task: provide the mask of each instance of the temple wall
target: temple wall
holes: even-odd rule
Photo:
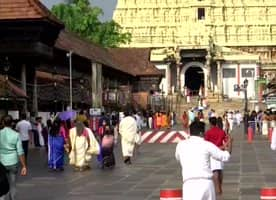
[[[179,45],[190,45],[197,46],[208,45],[208,36],[211,35],[216,43],[223,46],[240,46],[263,45],[269,45],[276,44],[276,1],[270,0],[265,0],[261,1],[257,0],[205,0],[203,1],[193,0],[119,0],[113,18],[117,22],[123,27],[124,31],[129,31],[132,35],[132,43],[128,46],[135,47],[165,47]]]

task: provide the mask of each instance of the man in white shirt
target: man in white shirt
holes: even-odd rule
[[[190,126],[190,137],[178,143],[176,149],[175,155],[176,159],[180,162],[182,169],[183,187],[182,185],[183,193],[183,199],[188,200],[215,200],[216,197],[213,180],[212,181],[213,174],[210,167],[210,158],[212,157],[215,159],[225,162],[230,159],[230,154],[232,147],[232,138],[225,145],[225,151],[221,150],[213,144],[207,141],[200,137],[204,132],[204,122],[194,121]]]
[[[26,120],[26,115],[24,112],[21,117],[21,121],[19,121],[16,125],[16,130],[20,133],[20,137],[22,142],[23,151],[24,149],[25,159],[27,160],[28,151],[29,141],[31,137],[32,132],[32,127],[30,122]]]

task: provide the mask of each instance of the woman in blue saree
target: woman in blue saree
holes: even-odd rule
[[[48,165],[49,169],[56,171],[63,171],[64,163],[64,153],[65,137],[66,135],[65,130],[61,125],[61,123],[59,119],[58,119],[54,121],[52,126],[49,132],[48,143]]]

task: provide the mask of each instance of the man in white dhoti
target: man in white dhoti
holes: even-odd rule
[[[135,144],[135,140],[137,132],[137,123],[135,119],[132,116],[131,117],[129,112],[125,112],[124,115],[125,116],[121,121],[119,125],[119,132],[121,136],[122,152],[124,159],[124,163],[127,164],[131,164],[131,158],[133,155]]]
[[[213,144],[207,141],[200,137],[204,132],[204,122],[194,121],[190,126],[190,137],[178,143],[176,149],[175,155],[176,159],[180,162],[182,169],[183,187],[182,185],[183,195],[183,199],[188,200],[215,200],[216,196],[215,192],[214,185],[212,178],[213,174],[210,167],[210,158],[212,157],[216,159],[224,162],[229,160],[232,147],[232,140],[229,140],[225,146],[224,151],[221,150]]]

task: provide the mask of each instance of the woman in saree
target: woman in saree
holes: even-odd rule
[[[65,130],[61,127],[61,123],[59,119],[58,119],[54,121],[51,128],[49,132],[48,141],[48,165],[49,169],[57,171],[63,171],[64,167],[64,154],[65,134]]]
[[[76,172],[77,171],[83,171],[90,168],[89,163],[92,157],[88,155],[87,152],[90,147],[90,144],[89,133],[82,122],[78,121],[77,123],[76,121],[76,126],[70,129],[69,134],[69,152],[70,150],[69,157],[69,163],[74,166]]]

